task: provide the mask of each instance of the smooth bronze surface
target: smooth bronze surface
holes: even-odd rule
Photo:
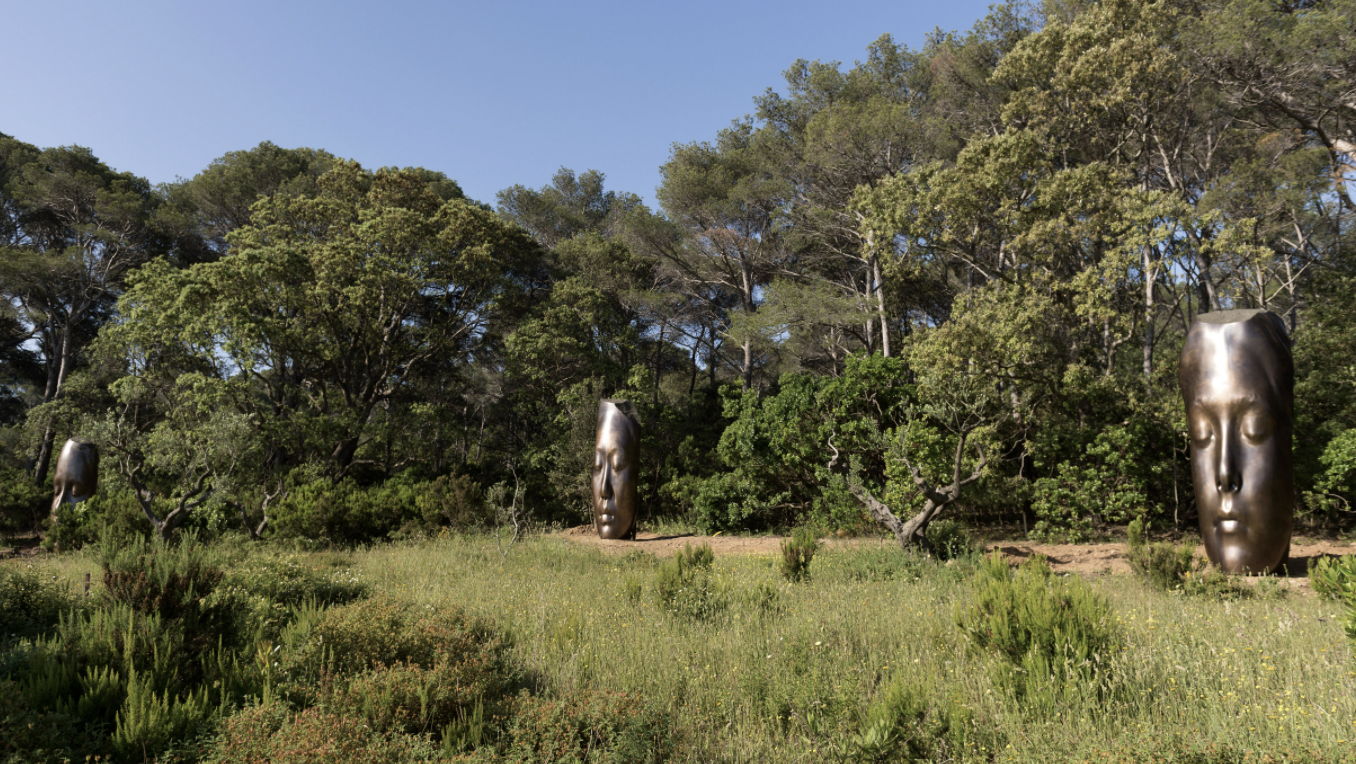
[[[1187,416],[1194,488],[1203,543],[1210,561],[1229,573],[1269,573],[1280,567],[1288,555],[1293,522],[1294,492],[1291,442],[1293,429],[1293,364],[1289,340],[1280,317],[1262,310],[1235,310],[1201,314],[1191,326],[1184,347],[1178,376]]]
[[[64,502],[77,503],[91,497],[97,491],[97,484],[99,457],[97,446],[91,443],[86,443],[70,439],[64,445],[59,455],[53,477],[54,497],[51,508],[52,518],[55,522],[57,509]]]
[[[634,404],[628,401],[603,399],[599,404],[595,454],[592,474],[593,508],[595,523],[600,539],[634,538],[638,503],[639,455],[640,436]]]

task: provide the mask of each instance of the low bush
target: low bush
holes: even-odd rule
[[[0,531],[11,531],[32,527],[48,513],[52,496],[51,485],[43,486],[35,485],[30,477],[23,471],[12,467],[0,465]]]
[[[1159,590],[1166,591],[1180,588],[1187,577],[1196,569],[1193,547],[1187,544],[1177,546],[1167,543],[1146,543],[1144,518],[1138,517],[1128,525],[1127,554],[1131,568],[1136,574]]]
[[[95,495],[77,504],[63,504],[58,508],[57,523],[51,523],[49,518],[42,546],[50,551],[58,549],[64,552],[77,550],[107,537],[119,544],[125,544],[137,539],[150,538],[152,529],[135,495],[129,488],[102,487]]]
[[[858,550],[845,557],[844,569],[849,580],[861,582],[871,581],[904,580],[915,580],[920,579],[923,571],[923,561],[916,555],[893,546],[874,549]]]
[[[1110,618],[1110,604],[1080,578],[1055,578],[1042,558],[1036,556],[1024,562],[1013,576],[1000,552],[985,558],[976,577],[976,603],[968,609],[957,609],[956,622],[974,646],[1001,658],[999,684],[1011,688],[1020,700],[1038,692],[1057,695],[1062,684],[1085,683],[1108,670],[1111,653],[1123,639]]]
[[[294,712],[284,704],[276,702],[252,706],[225,720],[204,762],[208,764],[327,764],[381,764],[437,760],[438,750],[427,737],[374,730],[362,717],[348,715],[317,707]]]
[[[0,568],[0,646],[8,640],[27,638],[32,639],[47,633],[59,624],[62,615],[70,609],[80,606],[81,600],[74,596],[67,586],[48,580],[31,571]]]
[[[847,735],[840,743],[840,759],[855,762],[915,761],[953,761],[973,752],[975,741],[982,741],[988,750],[997,750],[997,735],[978,725],[969,709],[954,703],[935,703],[926,688],[898,674],[878,692],[861,716],[856,733]]]
[[[784,578],[793,583],[797,583],[810,580],[810,566],[818,547],[818,543],[812,531],[807,528],[797,528],[791,537],[781,542],[781,572]]]
[[[672,719],[655,704],[633,693],[582,690],[558,700],[547,700],[519,695],[506,734],[507,742],[499,759],[507,764],[520,764],[554,762],[592,762],[598,764],[638,764],[668,761],[676,751]]]
[[[400,725],[433,712],[419,709],[421,692],[439,694],[442,710],[434,714],[445,723],[454,714],[468,710],[481,697],[487,704],[504,693],[516,678],[509,660],[509,645],[489,621],[470,615],[458,608],[419,607],[385,598],[373,598],[313,613],[282,636],[289,646],[278,655],[278,674],[288,695],[313,700],[331,690],[341,708]],[[354,677],[352,687],[346,684],[343,677]]]
[[[1338,599],[1349,600],[1356,591],[1356,555],[1346,555],[1339,557],[1322,557],[1309,567],[1308,576],[1313,591],[1318,595]]]
[[[930,552],[940,560],[944,561],[961,558],[974,553],[975,545],[967,529],[958,521],[943,518],[928,524],[924,535]]]
[[[714,556],[709,544],[695,548],[687,545],[675,557],[659,565],[656,571],[655,586],[656,603],[660,610],[686,620],[701,621],[710,621],[724,614],[730,602],[727,590],[711,573]]]

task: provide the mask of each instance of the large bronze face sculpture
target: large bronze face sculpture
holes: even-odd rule
[[[1201,314],[1189,329],[1178,374],[1187,416],[1194,487],[1203,542],[1210,560],[1228,573],[1263,573],[1275,571],[1287,558],[1292,530],[1294,494],[1291,445],[1293,428],[1293,366],[1289,340],[1280,317],[1261,310],[1236,310]]]
[[[96,492],[99,461],[98,449],[94,444],[81,442],[71,439],[66,442],[61,450],[53,476],[54,496],[50,514],[55,522],[58,507],[64,502],[77,503],[90,497]]]
[[[638,501],[639,430],[634,405],[628,401],[604,399],[599,403],[595,455],[592,471],[593,509],[595,524],[600,538],[609,539],[634,538]]]

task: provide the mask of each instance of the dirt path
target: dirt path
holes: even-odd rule
[[[560,533],[560,537],[572,542],[597,547],[608,553],[621,555],[634,550],[649,552],[659,556],[670,556],[688,545],[710,544],[716,555],[779,555],[782,537],[706,536],[689,535],[661,536],[651,533],[639,533],[635,541],[598,539],[593,526],[579,526]],[[999,549],[1011,562],[1016,563],[1035,554],[1046,556],[1054,572],[1087,574],[1130,573],[1125,543],[1071,545],[1018,542],[1001,542],[986,545],[986,550]],[[1288,569],[1291,579],[1306,578],[1309,562],[1321,557],[1356,553],[1356,545],[1344,542],[1322,541],[1293,545]],[[820,541],[826,549],[893,547],[893,540],[874,538],[843,539],[829,538]],[[1197,555],[1204,557],[1204,547],[1197,546]]]

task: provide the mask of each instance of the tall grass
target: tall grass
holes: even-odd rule
[[[974,649],[954,623],[954,612],[976,602],[967,564],[886,564],[873,559],[865,569],[886,574],[864,576],[861,557],[882,552],[824,551],[816,558],[814,582],[792,586],[780,582],[778,557],[716,557],[713,574],[732,600],[723,617],[702,622],[664,613],[650,596],[628,596],[628,588],[654,586],[654,564],[643,557],[620,558],[551,538],[529,539],[504,560],[483,539],[461,538],[414,546],[387,546],[361,555],[356,562],[376,591],[427,604],[455,603],[494,620],[511,634],[516,656],[540,694],[550,695],[589,689],[635,692],[667,704],[678,724],[683,757],[693,760],[795,761],[826,754],[829,736],[861,734],[863,715],[883,689],[900,682],[927,689],[934,705],[962,709],[975,728],[992,734],[971,737],[964,758],[1063,762],[1133,750],[1157,751],[1177,740],[1187,745],[1295,754],[1316,749],[1339,761],[1356,749],[1356,664],[1343,633],[1338,603],[1313,597],[1225,602],[1157,592],[1128,576],[1093,577],[1091,587],[1110,602],[1112,620],[1126,638],[1108,662],[1116,691],[1072,693],[1052,712],[1032,713],[994,682],[996,657]]]
[[[815,556],[813,580],[792,585],[781,579],[781,556],[715,558],[708,576],[727,604],[708,618],[694,619],[660,606],[661,562],[649,555],[612,556],[554,538],[531,537],[502,558],[490,537],[456,537],[427,542],[391,545],[344,555],[339,561],[379,602],[404,602],[415,613],[455,606],[493,621],[516,674],[532,693],[512,720],[518,745],[547,740],[560,719],[590,719],[583,711],[655,704],[674,727],[652,733],[670,736],[669,761],[889,761],[905,755],[936,761],[1069,761],[1148,760],[1206,748],[1225,753],[1170,760],[1249,761],[1266,754],[1287,760],[1356,760],[1356,664],[1342,627],[1342,602],[1308,595],[1224,601],[1158,591],[1131,576],[1093,576],[1087,586],[1109,605],[1109,620],[1119,637],[1099,672],[1063,671],[1066,681],[1090,684],[1053,694],[1053,705],[1020,698],[1002,682],[1006,658],[956,625],[957,613],[980,612],[974,555],[944,564],[885,549],[824,550]],[[220,591],[242,587],[287,600],[293,564],[318,572],[334,567],[333,554],[285,555],[258,549],[230,564]],[[76,596],[85,572],[98,567],[93,558],[76,555],[7,564],[10,572],[34,576]],[[276,735],[303,735],[304,713]],[[457,723],[471,730],[473,714],[458,706]],[[320,716],[317,729],[355,722]],[[98,575],[91,603],[103,600]],[[268,704],[242,713],[275,713]],[[382,689],[356,683],[347,692]],[[261,621],[260,634],[277,633]]]

